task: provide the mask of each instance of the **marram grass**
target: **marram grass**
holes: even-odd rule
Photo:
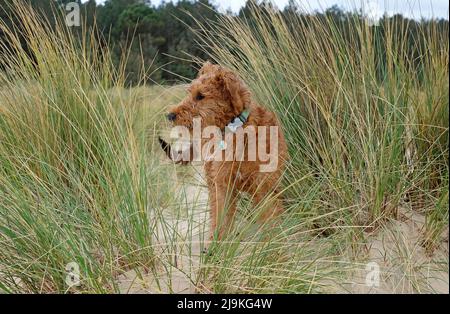
[[[124,269],[140,267],[152,270],[155,260],[151,236],[152,225],[147,209],[151,203],[148,193],[153,193],[151,182],[158,183],[164,172],[152,169],[155,163],[146,158],[152,140],[145,131],[154,123],[142,99],[125,90],[123,84],[123,73],[114,69],[107,49],[100,51],[95,32],[86,30],[81,37],[76,35],[58,19],[54,28],[35,11],[21,2],[14,2],[15,14],[22,24],[10,27],[0,21],[0,27],[8,40],[1,43],[0,106],[0,289],[9,292],[64,292],[69,290],[66,280],[68,273],[66,265],[73,262],[78,264],[83,275],[77,292],[104,292],[116,290],[114,277]],[[159,195],[162,203],[164,195]]]
[[[84,30],[75,34],[56,17],[56,28],[21,1],[14,1],[15,11],[22,26],[12,27],[0,22],[0,29],[9,39],[0,46],[0,291],[8,293],[98,293],[125,292],[120,277],[133,271],[145,284],[145,292],[177,292],[180,275],[192,288],[185,292],[242,293],[308,293],[344,291],[340,285],[354,281],[353,271],[365,268],[366,259],[360,256],[365,238],[364,231],[382,227],[387,219],[396,219],[398,208],[408,207],[427,216],[422,245],[432,249],[448,224],[448,36],[430,26],[419,32],[411,45],[419,57],[420,79],[404,48],[408,26],[383,25],[384,35],[355,18],[353,32],[343,34],[337,21],[293,18],[287,22],[277,13],[252,9],[252,26],[234,18],[224,18],[207,30],[202,42],[214,50],[213,59],[236,70],[248,83],[258,100],[278,113],[289,143],[291,161],[283,187],[287,211],[276,225],[258,226],[247,199],[241,202],[235,228],[223,242],[210,244],[213,255],[198,254],[208,225],[201,217],[207,210],[206,203],[193,183],[183,187],[183,181],[196,176],[192,168],[181,169],[168,163],[154,143],[156,133],[161,131],[164,109],[182,96],[181,88],[145,87],[145,70],[142,74],[142,86],[125,89],[126,51],[121,66],[114,66],[107,48],[99,44],[96,30]],[[425,291],[408,250],[397,243],[404,254],[400,262],[409,267],[408,283],[417,291]],[[71,287],[70,266],[74,263],[79,266],[80,284]],[[389,53],[382,68],[376,61],[380,52],[377,43],[381,40]]]

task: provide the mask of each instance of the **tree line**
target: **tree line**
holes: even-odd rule
[[[141,76],[142,68],[148,73],[149,82],[172,84],[181,80],[194,78],[195,72],[191,61],[193,57],[202,59],[207,58],[206,52],[196,43],[196,37],[192,30],[198,27],[197,23],[212,22],[216,21],[222,13],[217,13],[217,7],[208,0],[184,0],[163,2],[158,5],[153,4],[151,0],[107,0],[100,4],[93,0],[81,3],[81,0],[22,0],[27,2],[49,18],[50,23],[54,17],[55,8],[63,8],[68,2],[78,2],[84,26],[91,28],[95,26],[101,36],[110,47],[114,61],[119,63],[126,50],[128,54],[126,65],[127,80],[129,84],[136,84]],[[351,33],[351,21],[355,15],[362,15],[357,12],[346,12],[336,5],[321,13],[316,12],[311,14],[301,13],[293,0],[283,9],[282,13],[288,20],[293,15],[307,19],[311,17],[333,19],[339,27],[342,27],[343,35]],[[435,23],[443,33],[448,32],[448,21],[442,19],[433,21],[425,20],[418,21],[412,20],[407,23],[411,29],[411,46],[417,45],[413,34],[429,23]],[[274,9],[270,3],[265,1],[247,0],[247,2],[233,18],[246,18],[247,23],[252,23],[250,11],[252,5],[258,6],[263,9]],[[11,0],[0,0],[0,18],[7,23],[20,25],[20,21],[15,20],[10,8]],[[393,19],[398,23],[404,23],[407,19],[399,14],[388,18]],[[0,41],[5,40],[5,36],[0,31]]]

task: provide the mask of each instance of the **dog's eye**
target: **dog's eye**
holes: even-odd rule
[[[196,100],[200,101],[201,100],[205,98],[203,94],[199,93],[196,95]]]

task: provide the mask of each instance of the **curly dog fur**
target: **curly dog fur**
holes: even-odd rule
[[[287,155],[287,149],[284,137],[280,128],[278,128],[277,148],[278,154],[278,163],[276,169],[271,172],[261,172],[259,166],[265,162],[258,158],[253,161],[244,160],[222,161],[209,160],[204,162],[204,166],[210,199],[210,214],[211,220],[210,239],[217,238],[221,240],[232,224],[236,209],[239,192],[246,192],[252,196],[252,206],[258,206],[266,196],[272,194],[265,209],[258,217],[258,221],[262,222],[281,213],[283,208],[278,188]],[[202,127],[215,126],[223,130],[230,122],[245,110],[249,110],[249,116],[243,127],[252,126],[259,132],[258,126],[280,126],[275,114],[260,106],[253,101],[249,88],[235,73],[223,67],[206,62],[200,70],[196,79],[192,81],[188,89],[188,95],[174,108],[170,111],[168,116],[175,126],[183,126],[192,130],[194,117],[202,117]],[[170,157],[170,145],[160,139],[161,146]],[[266,149],[272,145],[269,141],[269,136],[265,136]],[[246,135],[245,140],[246,145],[250,145],[252,140]]]

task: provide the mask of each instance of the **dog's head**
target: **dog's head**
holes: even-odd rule
[[[247,87],[239,77],[231,71],[223,67],[206,62],[200,70],[196,79],[192,81],[187,90],[188,94],[179,104],[168,113],[167,119],[177,126],[184,126],[191,129],[193,125],[193,119],[197,117],[201,118],[202,127],[209,126],[216,126],[222,129],[232,120],[242,112],[250,104],[251,98],[250,93]]]

